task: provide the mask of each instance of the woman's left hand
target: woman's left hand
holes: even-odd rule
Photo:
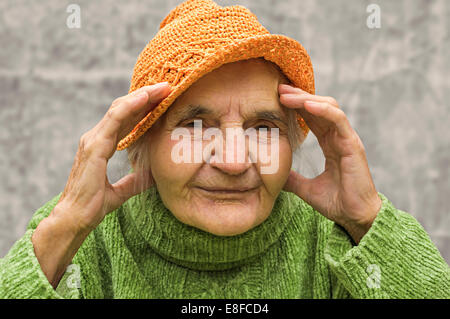
[[[286,107],[296,109],[316,137],[325,157],[325,170],[315,178],[308,179],[292,170],[284,188],[285,190],[296,194],[324,216],[345,228],[356,243],[360,241],[370,227],[381,207],[382,202],[378,194],[372,179],[366,158],[365,149],[359,137],[350,124],[345,114],[339,107],[335,99],[311,94],[289,85],[282,84],[279,86],[280,102]]]

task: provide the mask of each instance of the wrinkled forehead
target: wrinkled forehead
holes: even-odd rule
[[[176,99],[165,115],[168,117],[176,117],[180,113],[186,113],[186,108],[192,108],[197,107],[203,111],[216,112],[220,112],[231,105],[238,106],[243,112],[282,111],[283,108],[279,101],[278,88],[278,83],[289,83],[287,79],[275,64],[261,58],[241,61],[226,64],[204,76],[192,85]]]
[[[195,82],[193,87],[216,80],[224,82],[228,79],[228,82],[234,81],[234,82],[238,81],[240,84],[244,84],[256,81],[258,82],[271,80],[274,81],[278,81],[287,80],[280,68],[275,63],[268,61],[263,58],[253,58],[251,59],[243,60],[225,64],[218,68],[210,72]]]

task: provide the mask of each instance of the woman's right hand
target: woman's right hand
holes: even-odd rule
[[[79,146],[71,172],[64,190],[57,204],[61,211],[68,210],[73,216],[73,221],[82,230],[92,231],[102,221],[105,215],[119,207],[132,196],[137,195],[142,186],[147,189],[151,184],[150,174],[146,180],[141,179],[141,174],[134,173],[127,175],[114,184],[110,184],[107,177],[107,162],[115,153],[118,142],[128,134],[139,121],[163,99],[169,94],[170,88],[166,81],[150,86],[143,87],[127,95],[115,100],[101,121],[92,129],[84,134],[80,139]]]
[[[141,119],[169,94],[171,89],[167,82],[163,82],[150,86],[143,87],[114,101],[105,115],[97,125],[81,137],[78,149],[70,175],[58,202],[48,217],[42,220],[34,232],[32,238],[36,256],[40,263],[42,269],[52,285],[56,287],[62,275],[80,246],[89,233],[98,226],[107,214],[120,206],[131,197],[138,194],[140,190],[149,188],[153,182],[149,172],[142,181],[142,174],[131,173],[125,176],[114,184],[110,184],[107,177],[107,162],[114,154],[120,140],[126,136]]]

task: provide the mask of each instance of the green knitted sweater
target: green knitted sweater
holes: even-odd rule
[[[0,260],[0,298],[450,298],[450,269],[420,224],[410,215],[395,208],[383,194],[379,193],[383,204],[369,231],[356,246],[344,229],[323,217],[304,201],[291,193],[281,192],[268,219],[260,225],[241,235],[225,237],[216,236],[179,222],[164,205],[156,190],[153,188],[143,194],[145,212],[139,213],[141,207],[140,195],[134,197],[109,215],[87,238],[75,256],[55,291],[48,282],[35,256],[31,236],[40,221],[49,214],[58,201],[59,194],[35,213],[24,236],[17,241],[5,257]]]

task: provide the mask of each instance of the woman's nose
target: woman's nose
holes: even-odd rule
[[[242,174],[250,168],[251,166],[249,151],[247,145],[248,142],[246,137],[241,130],[236,130],[233,132],[228,131],[222,142],[222,155],[219,151],[220,144],[215,147],[212,154],[214,158],[210,163],[211,166],[216,168],[229,175],[238,175]]]
[[[225,162],[221,163],[210,163],[211,166],[216,168],[223,172],[224,173],[230,175],[240,175],[244,173],[250,168],[251,164],[252,163],[245,163],[247,162],[241,163],[230,163]]]

